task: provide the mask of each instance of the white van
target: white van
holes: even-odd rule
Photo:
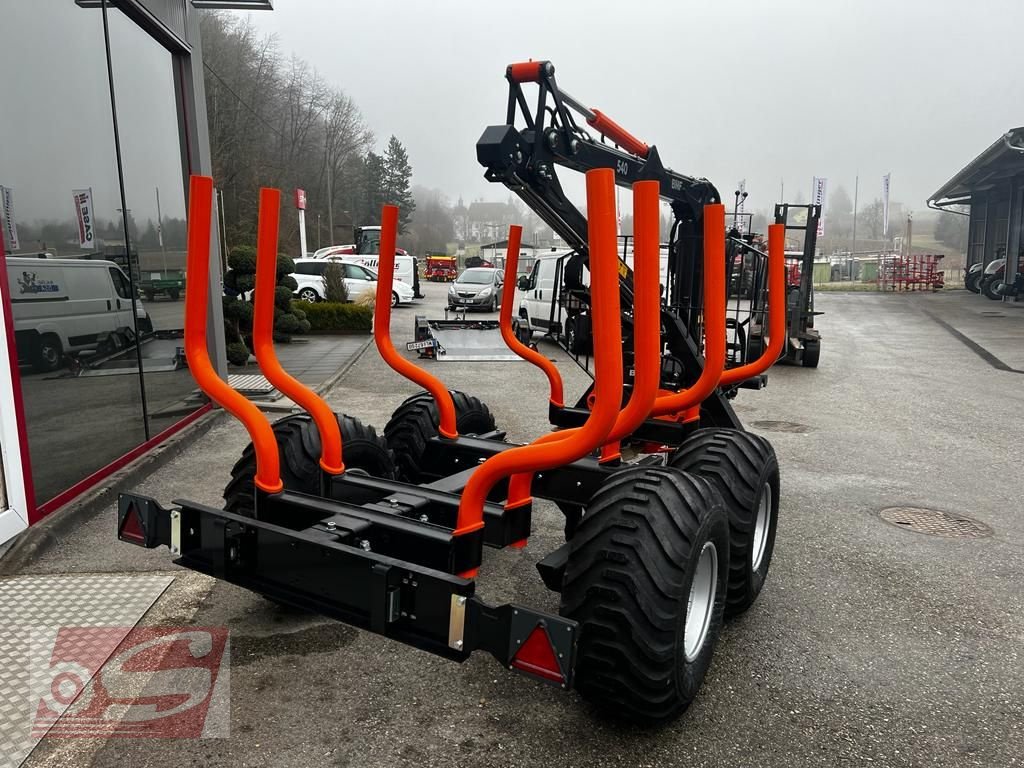
[[[394,279],[405,284],[415,290],[417,281],[415,258],[407,255],[395,255],[395,270]],[[354,254],[340,256],[341,261],[360,265],[377,272],[379,271],[379,255],[375,253],[362,255]]]
[[[538,254],[528,275],[523,275],[518,278],[517,287],[522,294],[518,312],[520,319],[525,322],[531,332],[538,331],[545,334],[551,331],[552,322],[558,323],[559,313],[554,304],[557,291],[556,279],[559,279],[567,257],[573,252],[564,250],[547,252]]]
[[[6,264],[17,350],[20,357],[31,363],[36,370],[47,373],[62,367],[64,354],[94,348],[109,333],[134,328],[129,280],[117,265],[110,261],[79,259],[50,259],[7,257]],[[136,300],[139,331],[152,330],[152,324],[141,302]]]

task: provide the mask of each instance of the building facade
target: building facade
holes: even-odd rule
[[[1024,221],[1024,127],[1010,129],[929,197],[928,206],[940,210],[962,212],[963,207],[969,207],[969,222],[966,267],[979,263],[986,266],[995,259],[1006,258],[1004,301],[1024,301],[1019,287],[1021,280],[1015,278],[1021,270],[1023,249],[1022,228]]]
[[[181,0],[55,0],[43,4],[2,0],[5,40],[0,52],[2,110],[0,114],[0,189],[3,235],[0,253],[0,454],[3,480],[0,495],[0,544],[200,417],[211,407],[197,392],[180,350],[185,286],[151,292],[162,281],[181,278],[184,261],[188,176],[211,173],[197,7],[227,7],[237,5]],[[210,274],[210,349],[223,374],[225,368],[219,273]]]

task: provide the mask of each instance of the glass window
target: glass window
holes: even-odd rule
[[[185,162],[179,128],[179,97],[174,75],[175,59],[171,53],[119,10],[109,12],[112,63],[123,166],[130,259],[137,282],[135,300],[141,333],[150,327],[154,331],[140,348],[150,434],[154,435],[173,424],[205,402],[196,395],[197,387],[187,367],[180,362],[184,316],[186,233]]]
[[[0,185],[11,188],[19,242],[5,264],[12,291],[12,311],[36,505],[43,503],[143,442],[147,437],[138,364],[124,352],[136,323],[131,300],[116,292],[109,269],[127,254],[121,222],[122,204],[116,167],[101,13],[72,3],[8,3],[3,10],[4,43],[0,48],[0,71],[18,74],[0,80]]]
[[[345,272],[345,277],[351,279],[369,281],[376,279],[374,275],[360,265],[350,264],[344,264]]]
[[[305,275],[322,275],[326,267],[326,264],[318,262],[297,262],[295,266],[295,273]]]
[[[130,290],[129,281],[119,269],[114,267],[109,267],[109,273],[115,289],[118,296],[126,299],[130,299]]]

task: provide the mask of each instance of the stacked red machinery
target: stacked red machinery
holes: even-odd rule
[[[944,288],[944,271],[940,269],[943,254],[919,254],[905,255],[895,254],[880,257],[878,275],[878,282],[882,290],[901,291],[935,291]]]

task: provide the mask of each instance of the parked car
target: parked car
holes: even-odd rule
[[[465,270],[450,287],[447,298],[449,310],[461,307],[468,309],[482,309],[495,312],[501,302],[503,286],[503,278],[499,269],[478,267]]]
[[[376,292],[377,284],[377,272],[361,265],[335,259],[296,259],[295,264],[295,272],[291,275],[299,285],[293,294],[296,298],[310,303],[325,300],[325,291],[323,275],[329,264],[337,264],[343,271],[343,276],[350,301],[363,294]],[[412,287],[402,282],[395,281],[393,285],[392,298],[392,306],[412,302],[415,296]]]
[[[65,354],[102,348],[105,339],[129,338],[134,331],[129,278],[111,261],[79,259],[47,259],[8,257],[6,261],[17,352],[39,372],[51,372],[62,367]],[[136,325],[141,332],[152,331],[152,323],[141,301],[135,300]]]

